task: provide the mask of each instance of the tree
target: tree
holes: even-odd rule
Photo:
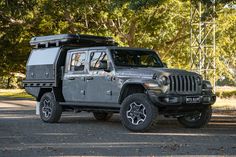
[[[111,36],[122,46],[127,46],[149,48],[156,50],[164,61],[171,67],[190,69],[190,49],[189,45],[190,31],[190,0],[186,1],[182,0],[134,0],[130,1],[116,0],[101,1],[93,0],[76,0],[72,1],[66,0],[56,0],[52,1],[48,0],[20,0],[16,1],[8,0],[0,0],[0,49],[2,62],[0,62],[0,75],[11,79],[13,72],[18,72],[25,73],[25,66],[30,50],[29,41],[31,37],[36,36],[67,33],[90,34],[104,36]],[[224,75],[233,80],[232,75],[228,69],[230,67],[235,67],[235,49],[235,37],[235,28],[236,18],[234,10],[227,10],[223,7],[227,1],[217,1],[217,57],[217,75],[220,76]]]

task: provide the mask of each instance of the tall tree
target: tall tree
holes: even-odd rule
[[[164,60],[171,67],[190,69],[190,51],[189,47],[190,29],[189,23],[190,19],[190,0],[186,1],[182,0],[133,0],[129,1],[117,0],[76,0],[72,1],[66,0],[20,0],[16,1],[8,0],[0,0],[0,48],[1,54],[0,71],[0,75],[10,77],[13,72],[24,72],[26,61],[30,51],[29,41],[32,36],[48,35],[53,34],[67,33],[90,34],[104,36],[112,36],[122,46],[127,46],[149,48],[156,50]],[[236,58],[235,53],[236,33],[236,11],[223,8],[226,2],[222,0],[217,3],[217,71],[219,77],[224,75],[232,80],[234,79],[228,67],[235,67]]]

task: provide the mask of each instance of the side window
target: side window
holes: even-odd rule
[[[71,58],[70,69],[70,71],[76,71],[74,72],[79,71],[83,71],[85,66],[85,62],[86,56],[85,52],[81,52],[79,53],[74,53]]]
[[[92,52],[90,55],[90,70],[96,70],[103,69],[104,66],[107,65],[107,56],[105,52]]]

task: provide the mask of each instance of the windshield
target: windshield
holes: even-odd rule
[[[115,49],[110,51],[115,65],[118,66],[122,66],[139,67],[163,67],[163,65],[157,54],[153,51],[132,50],[127,49]]]

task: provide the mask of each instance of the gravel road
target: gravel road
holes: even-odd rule
[[[209,155],[214,156],[236,156],[236,114],[230,115],[218,114],[214,114],[210,123],[206,128],[198,129],[186,129],[179,125],[177,121],[160,118],[159,124],[156,129],[146,133],[134,133],[125,129],[120,122],[119,115],[114,115],[111,120],[105,122],[101,122],[94,119],[91,113],[82,112],[80,113],[63,113],[60,123],[54,124],[43,123],[35,113],[34,107],[35,102],[26,100],[0,100],[0,157],[5,157],[48,156],[75,156],[79,155],[88,156],[92,156],[96,155],[103,156],[174,156],[192,155],[203,156]]]

